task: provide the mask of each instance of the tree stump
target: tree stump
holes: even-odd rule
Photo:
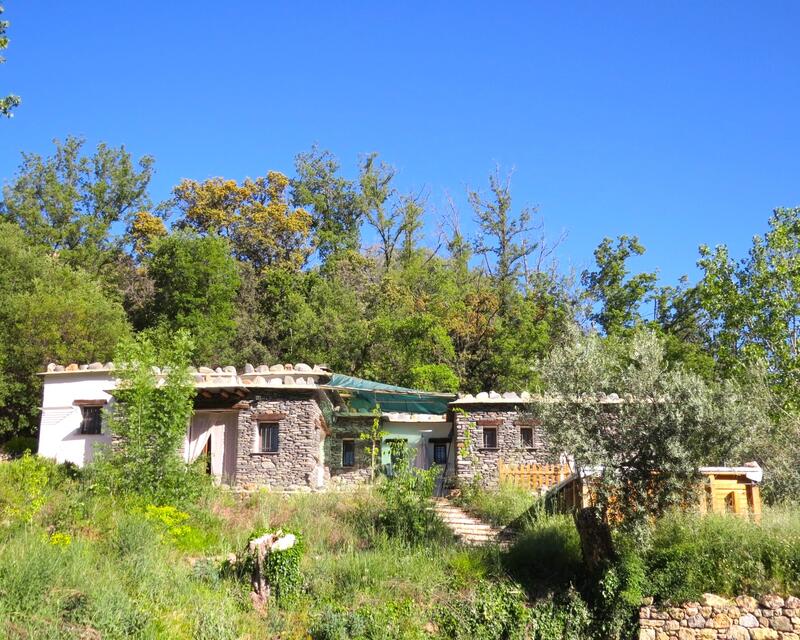
[[[288,549],[294,546],[296,539],[293,534],[285,534],[280,531],[273,533],[268,533],[251,540],[248,545],[248,551],[252,559],[251,586],[251,599],[255,608],[261,612],[265,611],[272,592],[272,588],[268,580],[267,569],[268,558],[271,553]]]

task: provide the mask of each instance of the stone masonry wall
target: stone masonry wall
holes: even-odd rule
[[[483,485],[488,488],[496,488],[499,484],[499,463],[502,459],[505,464],[544,463],[549,462],[547,449],[542,429],[531,417],[525,414],[520,406],[506,403],[482,403],[473,405],[459,405],[464,412],[454,411],[454,419],[456,430],[456,475],[460,481],[471,482],[478,473]],[[497,428],[497,448],[491,449],[483,447],[483,431],[485,427]],[[523,448],[521,440],[521,427],[529,427],[533,429],[533,447]],[[460,455],[468,438],[469,433],[469,455],[465,456]]]
[[[757,600],[748,596],[740,596],[732,600],[706,593],[700,602],[687,603],[676,607],[643,606],[640,610],[639,640],[800,640],[800,599],[791,596],[785,599],[776,595],[766,595]]]
[[[279,489],[294,490],[318,488],[324,480],[324,471],[321,446],[324,436],[324,418],[312,391],[296,390],[271,391],[266,390],[258,392],[248,406],[240,409],[238,421],[238,443],[235,482],[236,487],[248,489],[264,486]],[[280,419],[270,419],[265,421],[277,422],[279,431],[277,453],[258,452],[257,447],[259,415],[280,414]]]
[[[373,416],[366,417],[337,417],[332,428],[332,434],[326,441],[325,458],[329,474],[331,486],[340,487],[355,486],[367,482],[370,477],[370,459],[366,450],[370,442],[359,440],[359,434],[369,432],[373,420]],[[342,467],[342,456],[343,442],[346,438],[355,441],[355,465],[351,467]]]

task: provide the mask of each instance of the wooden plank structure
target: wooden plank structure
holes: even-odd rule
[[[757,464],[751,463],[741,467],[706,467],[698,469],[702,478],[697,495],[697,506],[700,513],[728,514],[751,518],[756,522],[761,522],[762,506],[759,487],[762,477],[762,470]],[[570,475],[548,492],[547,499],[548,503],[555,511],[568,512],[594,505],[595,493],[592,489],[593,478]]]
[[[543,493],[563,481],[570,476],[570,470],[568,464],[538,464],[532,463],[528,464],[510,465],[500,461],[498,469],[500,484],[509,484],[539,493]]]

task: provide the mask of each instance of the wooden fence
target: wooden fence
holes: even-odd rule
[[[527,464],[510,465],[499,461],[499,478],[501,485],[506,483],[538,493],[542,493],[570,476],[570,470],[568,464],[537,464],[533,463]]]

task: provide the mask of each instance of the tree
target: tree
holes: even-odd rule
[[[7,117],[13,117],[12,110],[21,103],[21,99],[17,96],[11,94],[4,97],[0,97],[0,115]],[[0,52],[8,47],[9,39],[5,34],[9,25],[9,21],[0,20]],[[5,63],[5,58],[0,54],[0,64]],[[0,16],[4,12],[4,8],[0,4]]]
[[[286,192],[289,182],[286,176],[276,171],[270,171],[266,177],[245,180],[241,185],[232,180],[214,178],[201,182],[185,179],[174,189],[171,203],[184,217],[178,224],[205,234],[216,234],[229,238],[234,255],[240,260],[251,262],[257,272],[272,265],[298,271],[304,264],[309,254],[308,242],[312,223],[312,217],[302,208],[292,208],[288,202]]]
[[[323,263],[332,255],[342,251],[357,251],[360,247],[360,225],[364,216],[364,203],[355,183],[338,175],[340,164],[333,154],[314,146],[309,152],[298,154],[295,159],[296,178],[291,181],[293,196],[292,201],[295,206],[302,207],[309,211],[312,217],[313,245]]]
[[[364,158],[361,166],[360,183],[366,221],[378,235],[384,266],[387,271],[392,267],[398,243],[403,239],[403,253],[406,258],[414,251],[416,234],[421,226],[420,220],[424,210],[420,197],[411,195],[398,196],[397,192],[392,185],[396,172],[394,168],[377,160],[379,154],[371,153]]]
[[[100,463],[101,476],[111,489],[137,493],[158,503],[170,503],[177,498],[184,497],[192,487],[192,483],[187,483],[187,466],[180,457],[179,452],[192,414],[195,389],[189,370],[190,357],[194,347],[187,331],[181,329],[171,334],[144,332],[133,338],[121,341],[114,357],[118,382],[115,392],[115,399],[108,417],[108,428],[119,439],[113,450]]]
[[[607,523],[611,504],[623,517],[623,524],[632,527],[690,500],[696,490],[697,469],[702,464],[742,463],[731,458],[745,441],[749,430],[765,423],[764,402],[731,383],[709,384],[679,365],[668,366],[663,345],[655,333],[642,329],[625,339],[575,334],[572,339],[554,350],[542,366],[543,389],[557,401],[541,403],[538,409],[554,451],[572,456],[578,469],[591,474],[590,480],[597,483],[597,505],[592,511],[599,520]]]
[[[154,241],[151,246],[152,256],[147,262],[148,272],[155,285],[152,316],[153,324],[167,327],[171,330],[185,329],[193,335],[194,355],[198,362],[222,363],[233,356],[231,346],[235,333],[235,303],[240,281],[237,263],[230,253],[230,245],[226,239],[211,235],[202,237],[185,231],[179,231]]]
[[[147,191],[153,171],[153,159],[147,155],[135,162],[123,146],[116,148],[100,143],[92,156],[82,155],[85,140],[69,136],[64,142],[54,141],[56,148],[53,156],[45,158],[33,153],[23,153],[23,160],[13,181],[3,189],[3,200],[0,212],[6,220],[17,223],[34,242],[48,247],[68,263],[96,274],[115,257],[114,250],[121,249],[122,237],[113,236],[113,224],[128,221],[134,213],[150,206]]]
[[[639,242],[638,237],[622,235],[617,238],[617,245],[613,247],[611,238],[605,238],[594,252],[597,267],[596,271],[584,271],[581,279],[590,300],[600,306],[590,316],[591,320],[600,326],[606,335],[615,335],[632,328],[641,321],[638,309],[653,292],[657,277],[655,273],[643,273],[630,277],[627,265],[628,259],[634,255],[644,255],[645,249]]]
[[[503,180],[498,169],[488,177],[493,198],[488,200],[477,190],[468,190],[468,198],[475,214],[480,233],[475,243],[475,252],[484,258],[485,267],[497,284],[504,306],[518,286],[520,277],[526,272],[525,264],[526,258],[541,248],[540,243],[529,238],[534,228],[531,221],[536,210],[524,207],[516,216],[512,211],[510,174]],[[489,260],[489,255],[493,256],[493,261]]]
[[[737,263],[731,259],[727,246],[718,246],[713,252],[706,245],[700,248],[701,257],[698,264],[704,273],[699,289],[699,296],[709,320],[711,346],[724,373],[739,375],[746,373],[748,361],[765,358],[773,387],[783,400],[786,408],[794,413],[800,410],[800,285],[800,208],[775,210],[769,220],[769,231],[763,236],[755,236],[747,258]]]
[[[121,303],[106,294],[96,281],[83,271],[71,268],[49,255],[44,247],[32,244],[19,227],[9,223],[0,223],[0,367],[0,433],[34,434],[38,428],[38,409],[40,405],[41,379],[34,374],[44,369],[48,362],[88,362],[109,360],[117,341],[130,330]]]

